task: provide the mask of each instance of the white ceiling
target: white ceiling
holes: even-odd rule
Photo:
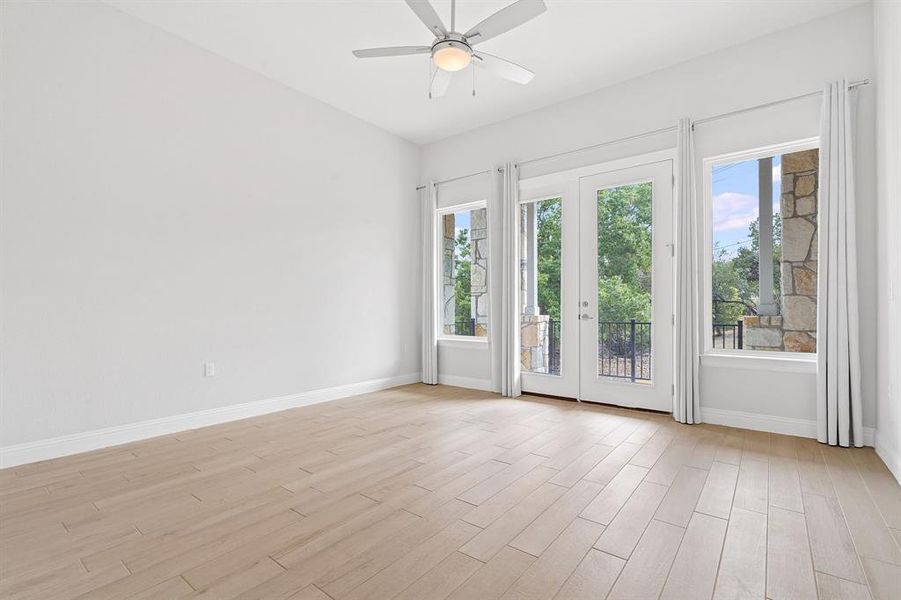
[[[122,10],[222,56],[414,142],[427,143],[573,97],[858,4],[865,0],[547,0],[548,11],[530,22],[478,47],[532,69],[538,74],[526,87],[495,78],[482,71],[476,71],[476,97],[472,97],[470,71],[458,72],[445,98],[428,100],[428,55],[359,60],[352,56],[352,49],[396,45],[429,45],[431,34],[401,0],[346,1],[292,0],[225,0],[203,2],[195,0],[106,0]],[[457,30],[463,31],[513,1],[460,0],[457,9]],[[449,27],[450,0],[431,0],[439,14]]]

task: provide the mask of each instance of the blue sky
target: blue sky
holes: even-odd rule
[[[748,236],[748,225],[758,217],[758,160],[750,160],[716,166],[713,170],[712,179],[714,247],[726,248],[730,255],[741,246],[750,246],[750,240]],[[776,155],[773,159],[773,208],[775,214],[779,212],[781,180],[781,157]]]
[[[471,211],[463,211],[461,212],[455,213],[455,228],[458,233],[462,229],[470,230],[470,219]]]
[[[471,216],[471,211],[462,211],[454,214],[455,220],[455,235],[458,235],[461,230],[470,230]],[[455,246],[455,254],[458,259],[459,257],[460,249]]]

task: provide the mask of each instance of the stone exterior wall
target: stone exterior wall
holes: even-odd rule
[[[781,167],[781,194],[780,211],[782,223],[781,292],[781,316],[744,316],[744,345],[745,349],[799,352],[816,352],[817,274],[818,239],[817,235],[818,149],[782,155]]]
[[[549,334],[548,330],[550,317],[546,315],[521,315],[521,366],[524,371],[536,373],[549,373]]]
[[[744,348],[754,350],[783,351],[783,319],[782,315],[760,316],[743,316],[744,338]]]
[[[472,299],[471,304],[472,316],[475,320],[475,336],[486,337],[488,333],[488,310],[489,310],[487,273],[488,263],[487,214],[486,208],[471,211],[471,230],[470,234],[472,259],[471,266],[471,293]]]
[[[818,150],[813,150],[789,154],[782,156],[782,188],[781,211],[783,232],[781,273],[783,326],[784,330],[783,345],[785,351],[800,352],[816,352],[817,277],[818,239],[817,233],[818,191]]]

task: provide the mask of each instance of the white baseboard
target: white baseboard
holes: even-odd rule
[[[111,427],[9,446],[0,448],[0,468],[8,467],[61,457],[183,431],[252,417],[294,408],[419,382],[421,377],[419,372],[309,391],[268,399]]]
[[[439,374],[438,379],[439,384],[485,391],[492,391],[491,381],[487,379],[476,378]]]
[[[877,454],[888,468],[900,485],[901,483],[901,454],[899,454],[898,448],[886,442],[883,436],[877,434],[875,442],[875,450]]]
[[[729,410],[701,407],[702,421],[707,423],[780,434],[811,438],[815,439],[817,435],[817,424],[815,420],[811,420]],[[864,446],[874,446],[874,429],[869,427],[863,427]]]

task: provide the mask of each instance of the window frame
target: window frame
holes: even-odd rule
[[[703,272],[703,294],[702,303],[703,319],[701,324],[703,344],[701,351],[702,357],[724,357],[747,358],[758,362],[763,359],[791,361],[795,363],[816,363],[818,352],[806,353],[796,352],[714,348],[712,339],[713,335],[712,269],[713,265],[713,214],[712,187],[713,169],[717,166],[820,148],[820,137],[812,137],[799,140],[789,141],[761,147],[703,158],[701,174],[703,180],[701,245]],[[720,360],[715,359],[704,362],[720,364]]]
[[[483,199],[437,208],[435,212],[434,224],[435,260],[436,275],[434,279],[435,293],[440,307],[444,302],[442,280],[443,272],[442,251],[442,219],[448,214],[452,214],[486,208],[486,221],[490,246],[490,224],[488,212],[487,200]],[[437,331],[437,341],[445,343],[487,345],[489,340],[491,315],[489,314],[489,332],[485,337],[443,333],[442,323],[436,323]],[[491,288],[489,284],[487,294],[490,307]],[[489,254],[489,280],[490,282],[490,272],[491,260]]]

